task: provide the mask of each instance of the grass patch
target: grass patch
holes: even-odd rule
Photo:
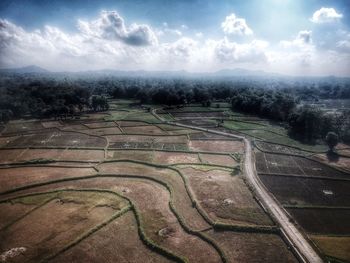
[[[110,111],[111,115],[105,118],[105,120],[119,120],[138,121],[142,121],[150,123],[159,123],[159,120],[152,115],[151,112],[146,111],[139,109],[130,109],[127,111]]]

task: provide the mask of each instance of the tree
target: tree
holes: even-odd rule
[[[329,147],[330,151],[333,152],[334,148],[338,143],[339,139],[338,135],[334,132],[328,132],[326,136],[326,142]]]
[[[94,111],[105,111],[109,109],[109,106],[108,101],[106,97],[101,95],[93,95],[91,98],[91,107],[93,110]]]

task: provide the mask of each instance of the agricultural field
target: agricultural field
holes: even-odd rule
[[[203,107],[184,107],[180,109],[163,110],[159,116],[167,116],[166,120],[173,120],[186,125],[197,126],[207,129],[244,136],[252,140],[255,147],[255,166],[261,181],[265,186],[275,197],[284,208],[293,222],[300,226],[324,259],[330,262],[346,262],[350,261],[349,253],[350,249],[350,202],[350,176],[349,172],[350,162],[349,145],[339,144],[336,150],[338,154],[337,159],[330,159],[326,152],[328,148],[323,144],[315,145],[304,144],[289,137],[285,128],[280,125],[261,118],[233,112],[228,108],[223,111],[222,109],[211,112]],[[199,199],[216,194],[209,182],[215,178],[223,178],[224,171],[217,172],[215,177],[211,174],[203,178],[200,164],[195,168],[188,168],[182,164],[184,174],[189,177],[189,182],[193,184],[195,193]],[[215,139],[215,145],[224,153],[229,143],[225,143],[225,139],[213,134],[203,132],[190,135],[191,142],[189,148],[193,150],[210,150]],[[210,216],[224,215],[226,221],[232,220],[241,221],[240,209],[231,210],[230,214],[227,210],[223,215],[220,209],[219,204],[211,201],[202,201],[205,208],[210,211]],[[245,221],[254,220],[267,223],[252,207],[248,212],[246,207],[243,217]],[[236,198],[225,198],[225,192],[221,190],[219,194],[227,202],[240,203]],[[229,192],[239,192],[241,198],[246,195],[236,189],[233,189]],[[236,149],[237,154],[242,153],[242,149]],[[220,185],[220,180],[216,180],[215,184]],[[250,203],[247,199],[243,203]],[[238,181],[233,185],[239,185]]]
[[[279,124],[259,117],[241,113],[234,112],[229,108],[219,108],[213,109],[210,107],[194,107],[189,106],[176,109],[159,110],[157,111],[161,117],[169,121],[176,121],[183,124],[197,126],[205,128],[219,130],[230,133],[243,135],[254,140],[264,141],[270,143],[278,144],[287,147],[291,147],[297,150],[308,153],[324,153],[328,148],[322,144],[311,145],[302,143],[289,137],[286,129]]]
[[[324,160],[319,160],[322,154],[312,155],[308,154],[297,149],[264,142],[256,142],[255,164],[260,179],[267,188],[277,199],[283,206],[290,216],[305,232],[314,245],[324,256],[325,260],[332,262],[348,262],[350,259],[350,201],[350,174],[344,169],[339,169],[339,165],[331,165]],[[344,167],[350,167],[345,164]]]
[[[278,262],[298,262],[297,258],[279,232],[279,227],[245,182],[243,167],[244,144],[242,140],[163,123],[145,109],[127,100],[113,100],[109,111],[102,114],[86,114],[77,119],[61,120],[19,120],[8,123],[2,130],[0,138],[0,225],[0,262]],[[217,116],[219,111],[208,112],[208,116]],[[227,105],[221,104],[219,109],[224,111]]]

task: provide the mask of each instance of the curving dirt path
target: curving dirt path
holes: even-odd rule
[[[245,149],[244,168],[246,177],[248,180],[250,185],[254,187],[255,192],[263,203],[265,207],[267,207],[270,213],[274,216],[281,228],[282,233],[291,244],[295,251],[304,262],[317,263],[322,263],[323,261],[298,228],[293,224],[285,211],[266,189],[260,180],[257,175],[253,158],[252,149],[250,141],[242,136],[217,131],[210,129],[201,128],[194,126],[186,125],[174,122],[169,122],[162,118],[157,114],[154,108],[151,113],[157,118],[167,124],[171,124],[176,126],[208,132],[240,139],[244,141],[245,145]]]

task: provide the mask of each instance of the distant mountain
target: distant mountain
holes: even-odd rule
[[[47,73],[51,72],[47,70],[40,67],[33,65],[28,66],[19,68],[10,68],[0,69],[0,72],[7,73],[21,74],[30,73]]]
[[[317,79],[325,79],[329,80],[341,78],[343,77],[327,76],[293,76],[259,70],[252,70],[240,68],[230,69],[224,69],[213,72],[189,72],[184,70],[172,71],[158,71],[136,70],[131,70],[127,71],[112,69],[93,70],[72,72],[73,71],[67,71],[55,72],[44,69],[35,65],[31,65],[25,67],[0,69],[0,73],[11,74],[45,74],[54,77],[103,77],[107,76],[118,77],[133,77],[156,78],[207,78],[248,79],[289,79],[301,79],[305,81]]]
[[[213,73],[211,73],[211,75],[220,76],[228,76],[226,77],[235,76],[276,76],[281,75],[276,73],[271,73],[260,70],[251,70],[239,68],[234,68],[236,69],[225,69],[217,71]]]

